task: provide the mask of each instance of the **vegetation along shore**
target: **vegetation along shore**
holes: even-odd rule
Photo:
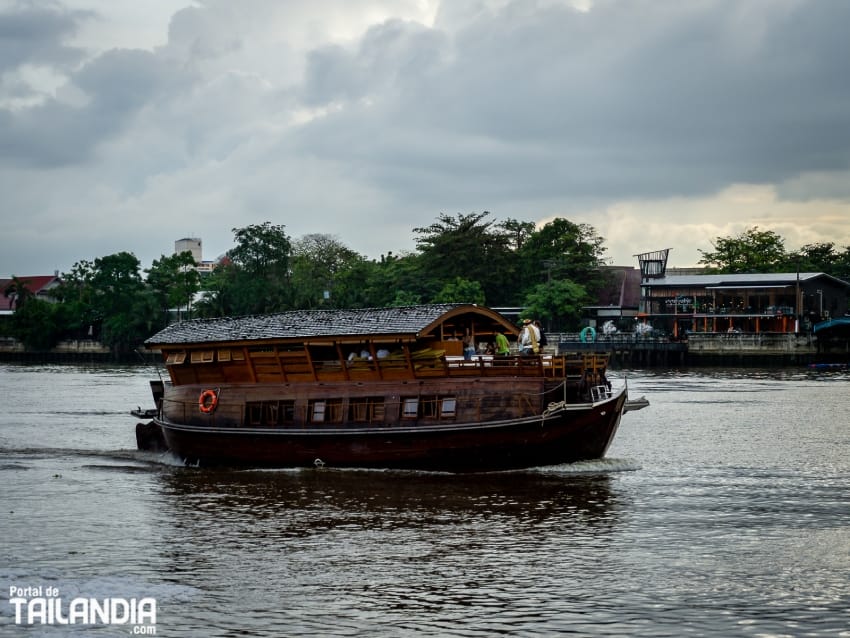
[[[37,353],[54,355],[55,360],[130,360],[145,338],[177,319],[248,315],[300,309],[389,307],[425,303],[471,302],[495,308],[517,308],[522,316],[541,319],[553,334],[579,331],[585,319],[583,309],[596,303],[610,281],[603,239],[592,226],[558,218],[540,227],[514,219],[495,221],[488,212],[455,215],[441,214],[430,226],[415,228],[416,250],[397,255],[390,251],[373,260],[354,252],[333,235],[315,234],[292,239],[283,226],[269,222],[233,229],[234,247],[221,257],[210,274],[198,274],[191,252],[163,255],[146,269],[132,253],[122,252],[79,262],[59,276],[48,300],[32,295],[25,277],[12,276],[2,291],[13,311],[0,322],[0,356],[27,361]],[[840,248],[831,243],[808,245],[789,252],[779,234],[754,227],[738,236],[715,238],[700,262],[707,272],[724,273],[819,271],[850,281],[850,247]]]

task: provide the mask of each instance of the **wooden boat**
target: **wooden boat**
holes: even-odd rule
[[[605,376],[606,354],[462,357],[462,337],[468,329],[479,344],[492,341],[498,331],[515,340],[518,329],[495,311],[471,304],[443,304],[377,309],[297,311],[272,315],[187,321],[171,325],[146,341],[147,347],[160,350],[170,378],[155,392],[158,412],[154,420],[170,450],[190,464],[271,467],[314,466],[404,468],[456,471],[485,471],[548,465],[603,457],[615,434],[628,396],[625,387],[614,393]]]

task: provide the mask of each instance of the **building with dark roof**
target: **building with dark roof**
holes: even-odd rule
[[[608,266],[601,268],[606,275],[607,283],[598,294],[597,303],[583,308],[585,316],[592,326],[600,326],[607,321],[611,321],[620,329],[627,329],[629,322],[634,320],[639,311],[641,274],[635,267]]]

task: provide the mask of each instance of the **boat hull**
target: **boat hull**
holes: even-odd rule
[[[314,428],[263,428],[225,427],[176,423],[164,417],[155,418],[170,450],[189,464],[262,467],[307,467],[311,466],[418,469],[460,472],[505,470],[559,464],[603,457],[617,430],[627,397],[624,389],[604,400],[590,403],[554,406],[541,415],[484,422],[454,423],[450,425]]]

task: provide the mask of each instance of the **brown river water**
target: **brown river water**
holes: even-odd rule
[[[814,371],[802,368],[614,372],[615,385],[627,378],[632,398],[646,395],[651,407],[626,414],[607,458],[599,461],[513,472],[471,475],[322,469],[263,471],[190,468],[171,456],[135,451],[133,407],[150,407],[148,382],[153,368],[0,365],[0,636],[550,636],[850,636],[850,373],[845,370]]]

